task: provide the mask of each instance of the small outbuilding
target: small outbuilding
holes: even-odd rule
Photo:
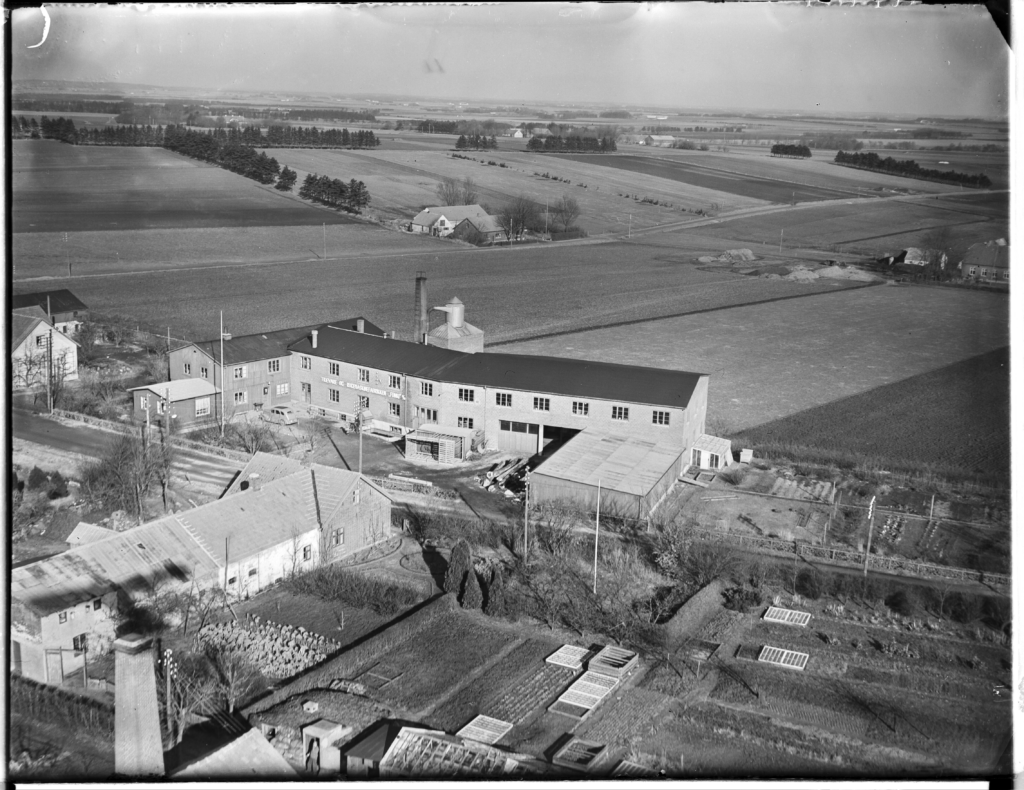
[[[611,435],[586,429],[575,436],[553,455],[540,464],[530,477],[530,498],[534,503],[571,501],[589,512],[597,511],[599,488],[601,513],[630,518],[644,518],[654,511],[681,471],[682,452],[678,447],[626,435]]]
[[[161,424],[166,420],[176,428],[214,419],[219,412],[217,397],[221,390],[206,379],[198,378],[190,378],[152,384],[129,389],[133,394],[134,418],[140,422],[146,422],[148,413],[149,420],[154,424]]]
[[[728,467],[732,462],[731,444],[728,440],[705,434],[701,434],[693,445],[690,462],[693,467],[704,469],[719,470]]]
[[[476,430],[471,429],[425,424],[406,435],[406,456],[422,460],[430,460],[448,464],[464,460],[471,449]]]

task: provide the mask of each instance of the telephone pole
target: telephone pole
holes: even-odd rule
[[[873,529],[873,525],[875,502],[875,496],[873,496],[869,506],[869,533],[865,552],[863,574],[866,578],[867,575],[868,563],[871,545]]]
[[[601,493],[601,481],[599,478],[597,490],[597,504],[595,528],[594,568],[593,573],[593,592],[596,597],[597,591],[597,574],[598,552],[599,529],[600,517]]]
[[[224,400],[225,380],[224,343],[223,311],[221,309],[220,314],[220,359],[221,381],[220,406],[220,430],[222,439],[225,431],[225,404]]]
[[[327,256],[326,249],[326,223],[323,223],[323,258],[325,261]]]
[[[784,232],[784,229],[780,229],[780,239],[779,252],[781,255],[782,251],[782,248]]]

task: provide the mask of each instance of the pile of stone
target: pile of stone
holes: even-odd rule
[[[266,676],[274,678],[285,678],[293,676],[324,661],[328,655],[336,651],[341,646],[332,640],[310,632],[303,628],[263,621],[257,616],[249,616],[245,624],[234,621],[205,625],[196,637],[199,646],[211,645],[216,648],[240,652]]]

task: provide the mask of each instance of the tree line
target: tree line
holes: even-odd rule
[[[772,146],[771,151],[771,156],[779,156],[801,158],[810,158],[812,155],[810,148],[805,145],[796,145],[779,143]]]
[[[863,148],[863,144],[855,138],[846,136],[825,134],[821,135],[804,134],[800,138],[803,144],[807,145],[810,149],[828,149],[835,150],[856,151]]]
[[[497,149],[497,142],[495,136],[488,137],[484,135],[474,135],[467,136],[462,134],[456,142],[455,146],[456,150],[465,150],[469,149],[484,150],[490,150]]]
[[[617,150],[616,143],[614,137],[590,137],[572,136],[566,137],[555,136],[546,138],[534,137],[527,143],[527,151],[567,151],[590,152],[613,152]]]
[[[42,99],[23,99],[13,98],[12,103],[12,110],[27,112],[72,112],[106,114],[116,115],[131,106],[131,102],[119,101],[109,101]]]
[[[308,174],[298,192],[299,197],[353,213],[358,213],[358,209],[364,207],[369,204],[371,199],[364,183],[353,179],[346,183],[340,180],[314,174]]]
[[[244,106],[211,106],[208,110],[208,114],[216,116],[235,114],[251,119],[312,121],[342,121],[373,122],[377,119],[373,112],[345,109],[303,109],[259,108]]]
[[[254,148],[237,142],[226,142],[212,135],[173,125],[165,128],[163,147],[180,154],[202,161],[206,161],[264,184],[273,184],[281,171],[277,160]]]
[[[841,150],[837,154],[834,161],[838,164],[908,177],[940,181],[959,184],[965,186],[986,188],[991,186],[991,181],[985,174],[970,174],[921,168],[915,160],[896,160],[890,157],[883,159],[873,152],[859,153],[847,153]]]

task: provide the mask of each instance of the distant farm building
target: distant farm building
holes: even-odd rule
[[[468,217],[457,224],[450,234],[453,238],[470,241],[479,244],[491,244],[504,238],[504,232],[497,219],[489,215]]]
[[[971,246],[959,265],[961,276],[968,278],[975,278],[982,281],[1008,283],[1010,279],[1010,248],[1003,238],[999,240],[976,244]]]
[[[671,147],[675,142],[675,137],[670,135],[646,135],[642,140],[640,144],[648,146],[659,147]]]
[[[25,308],[38,307],[45,311],[49,310],[49,319],[55,329],[66,335],[74,335],[80,327],[82,322],[88,319],[89,312],[88,307],[68,289],[59,289],[55,290],[12,295],[11,300],[11,310]]]
[[[410,224],[410,231],[417,233],[431,234],[435,236],[444,237],[451,235],[458,225],[468,219],[472,219],[490,232],[494,220],[481,206],[474,204],[462,206],[440,206],[428,207],[419,212]]]

